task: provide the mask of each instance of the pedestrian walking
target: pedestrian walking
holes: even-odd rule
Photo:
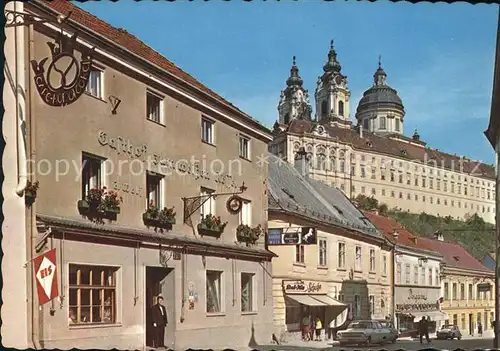
[[[310,318],[310,330],[309,328],[310,333],[309,336],[310,340],[312,340],[314,339],[315,329],[315,318]]]
[[[302,320],[302,339],[305,341],[309,341],[310,331],[310,323],[311,325],[310,317],[309,315],[305,315]]]
[[[321,337],[322,323],[319,317],[316,317],[315,329],[316,331],[316,341],[321,341]]]
[[[483,328],[481,322],[478,322],[478,335],[482,337],[483,335]]]
[[[425,336],[427,343],[430,343],[429,332],[428,330],[429,328],[428,322],[425,316],[424,316],[419,323],[419,330],[420,342],[422,345],[423,341],[423,337]]]

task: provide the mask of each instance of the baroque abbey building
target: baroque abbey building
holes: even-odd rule
[[[354,113],[356,124],[350,120],[350,94],[347,77],[343,74],[332,41],[327,60],[323,68],[323,73],[318,79],[314,95],[315,117],[294,57],[292,67],[278,105],[278,120],[273,127],[274,139],[269,145],[270,152],[293,164],[297,150],[304,148],[309,156],[308,176],[340,189],[352,200],[359,194],[371,196],[393,208],[416,213],[425,212],[429,214],[452,217],[462,219],[476,213],[486,221],[493,223],[495,210],[495,175],[493,166],[428,147],[415,129],[411,137],[404,136],[404,121],[406,113],[403,103],[396,90],[388,85],[387,76],[380,61],[373,77],[373,85],[365,91]]]

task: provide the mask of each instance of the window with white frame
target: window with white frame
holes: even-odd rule
[[[421,284],[424,285],[426,284],[426,271],[425,267],[421,267]]]
[[[104,159],[97,156],[92,155],[84,153],[82,155],[82,199],[85,199],[91,189],[104,187],[105,183],[103,177]]]
[[[296,245],[295,248],[296,253],[295,262],[300,263],[304,263],[305,257],[305,249],[304,245]]]
[[[361,317],[361,299],[360,295],[355,295],[354,304],[354,310],[353,312],[354,318],[358,318]]]
[[[148,172],[146,175],[147,202],[147,207],[152,205],[159,209],[163,209],[164,204],[163,203],[163,193],[162,189],[163,181],[163,176],[154,173]]]
[[[440,285],[440,281],[439,270],[437,269],[436,268],[434,277],[435,279],[435,286],[439,286]]]
[[[201,192],[200,194],[202,197],[201,201],[204,201],[203,205],[200,208],[200,213],[202,218],[210,214],[215,216],[215,201],[213,197],[208,195],[214,194],[212,193],[216,192],[214,190],[203,187],[201,187]]]
[[[362,267],[361,262],[362,249],[360,246],[356,246],[355,249],[355,270],[360,271],[361,271]]]
[[[419,281],[418,279],[419,279],[418,265],[414,265],[413,270],[413,275],[414,279],[413,283],[416,285],[418,285]]]
[[[339,244],[338,242],[338,268],[345,268],[345,243],[340,242]]]
[[[112,324],[117,322],[117,318],[116,291],[117,287],[116,278],[118,268],[105,266],[96,266],[73,264],[69,264],[69,325],[86,324]]]
[[[374,316],[375,314],[375,297],[374,295],[370,295],[369,297],[370,311],[371,316]]]
[[[405,283],[408,284],[410,283],[410,272],[411,268],[410,264],[407,264],[405,267]],[[418,274],[417,277],[418,279]]]
[[[222,272],[218,271],[214,271],[206,270],[206,309],[207,313],[218,313],[223,312],[222,301]]]
[[[387,275],[388,267],[387,255],[384,254],[382,258],[382,266],[383,270],[382,271],[383,276],[385,276]]]
[[[252,273],[241,273],[241,312],[250,312],[255,310],[254,301],[254,279],[255,275]]]
[[[433,279],[433,272],[432,268],[428,268],[428,285],[432,285]]]
[[[397,266],[396,277],[396,281],[401,284],[402,282],[402,267],[401,263],[398,263]]]
[[[239,224],[241,224],[251,226],[252,222],[251,202],[246,200],[243,200],[241,209],[239,213]]]
[[[103,71],[99,69],[93,67],[91,70],[85,91],[89,94],[95,97],[102,99],[103,97]]]
[[[376,264],[375,251],[374,249],[370,249],[370,272],[375,272],[376,268]]]
[[[249,160],[250,158],[250,140],[248,137],[240,135],[239,140],[239,156],[245,159]]]
[[[210,144],[214,144],[214,122],[208,119],[204,118],[203,117],[201,121],[201,125],[202,141],[203,141]]]
[[[163,99],[157,95],[152,93],[152,92],[147,91],[146,96],[147,118],[152,121],[159,123],[162,123],[162,105]]]
[[[318,241],[319,259],[319,265],[322,266],[327,266],[327,240],[325,239],[321,239]]]

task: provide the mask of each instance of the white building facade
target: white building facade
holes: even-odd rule
[[[474,214],[493,224],[495,215],[495,175],[493,166],[428,147],[416,130],[411,137],[403,135],[406,115],[403,103],[396,90],[387,84],[387,75],[380,61],[373,78],[373,85],[365,91],[356,109],[356,127],[351,120],[350,95],[347,78],[342,72],[335,50],[332,44],[322,75],[318,80],[315,94],[316,118],[311,114],[312,109],[295,61],[286,88],[282,93],[278,109],[278,120],[274,127],[274,139],[269,146],[269,151],[292,163],[299,148],[304,147],[313,160],[309,176],[341,189],[351,200],[360,194],[374,197],[391,208],[397,208],[415,213],[425,212],[430,214],[465,219]]]

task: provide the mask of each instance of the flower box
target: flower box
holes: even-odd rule
[[[261,226],[259,225],[254,228],[249,227],[251,226],[241,224],[237,228],[236,233],[237,241],[242,242],[247,244],[255,244],[258,240],[260,236],[262,233]]]
[[[85,200],[79,200],[77,203],[77,207],[79,211],[80,214],[84,214],[88,213],[90,208],[90,204]]]
[[[161,211],[151,202],[148,209],[144,212],[142,217],[144,224],[148,227],[153,227],[163,229],[171,229],[176,222],[175,218],[176,214],[173,207],[169,209],[165,207]]]
[[[104,188],[94,188],[90,190],[86,198],[78,201],[77,205],[79,213],[92,219],[106,218],[112,220],[116,220],[117,215],[121,212],[120,205],[123,201],[121,197],[118,196],[118,192],[114,191],[107,191],[105,186]]]
[[[220,237],[223,231],[223,229],[217,228],[209,228],[205,225],[201,223],[197,225],[198,233],[201,235],[205,236]]]

